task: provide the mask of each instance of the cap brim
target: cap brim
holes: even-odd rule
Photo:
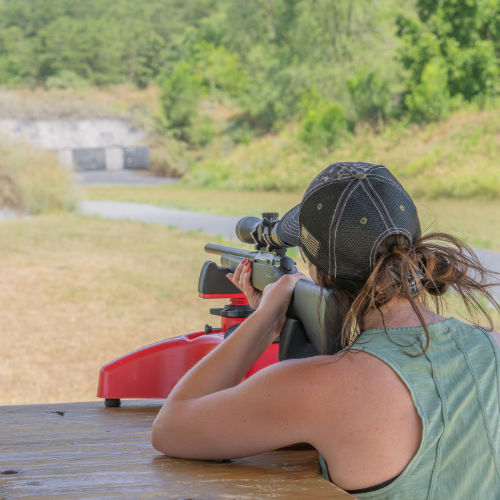
[[[299,242],[300,234],[299,218],[300,204],[290,210],[282,217],[278,223],[276,228],[276,232],[281,241],[285,243],[290,246],[298,246]]]

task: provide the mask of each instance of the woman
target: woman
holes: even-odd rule
[[[251,287],[251,263],[244,261],[230,278],[246,293],[255,312],[226,340],[185,375],[166,400],[153,425],[152,445],[166,454],[183,458],[218,459],[251,455],[300,442],[308,442],[319,451],[324,476],[360,498],[500,498],[500,334],[436,314],[425,306],[428,296],[439,299],[451,286],[470,308],[477,307],[487,314],[474,292],[478,292],[499,308],[484,284],[486,273],[472,252],[453,237],[443,234],[421,237],[416,208],[407,193],[384,166],[361,163],[335,163],[319,174],[309,186],[300,205],[291,210],[280,223],[278,234],[285,242],[297,244],[308,260],[311,278],[321,286],[337,288],[340,306],[346,310],[342,333],[345,349],[339,354],[282,362],[264,369],[239,385],[240,380],[280,332],[295,284],[303,275],[285,276],[265,289],[262,295]]]

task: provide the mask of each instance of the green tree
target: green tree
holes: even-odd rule
[[[446,66],[441,58],[435,58],[427,63],[422,72],[420,80],[409,87],[409,91],[405,97],[405,104],[408,110],[410,119],[417,122],[430,121],[435,121],[447,114],[450,109],[451,104],[448,86],[448,80]]]
[[[329,148],[335,145],[346,132],[348,124],[341,106],[325,99],[315,90],[304,93],[300,102],[302,118],[300,121],[299,138],[308,146],[312,148]]]
[[[162,109],[167,125],[173,136],[181,140],[190,141],[190,129],[198,113],[198,105],[203,92],[202,84],[200,78],[195,74],[191,65],[187,62],[181,62],[176,64],[171,74],[160,79],[160,83],[161,92],[160,99]]]
[[[193,64],[198,74],[209,91],[213,94],[217,91],[224,92],[232,96],[236,96],[245,91],[249,81],[249,77],[246,71],[241,68],[241,64],[238,56],[223,46],[216,46],[210,42],[203,41],[196,44],[193,48]]]
[[[132,79],[138,88],[144,88],[155,80],[161,71],[164,61],[165,48],[166,48],[164,40],[155,33],[148,32],[142,35],[137,42],[136,57],[133,65],[130,71]]]
[[[399,35],[404,43],[399,56],[408,73],[405,88],[404,102],[412,119],[418,120],[437,119],[450,107],[444,104],[447,98],[457,98],[469,101],[477,96],[484,96],[498,91],[499,64],[498,57],[499,12],[500,6],[498,0],[417,0],[417,18],[405,16],[399,17]],[[434,108],[427,113],[422,110],[424,95],[431,95],[439,101],[439,105],[429,102],[429,106]]]
[[[360,69],[352,76],[347,79],[347,83],[352,104],[356,114],[356,119],[368,122],[375,126],[381,122],[385,121],[389,113],[389,103],[391,95],[388,81],[381,76],[379,72],[369,69],[366,65]]]
[[[32,83],[35,79],[35,70],[32,64],[33,58],[33,53],[32,46],[26,41],[20,28],[16,26],[11,26],[0,31],[0,85],[15,85],[21,83]]]

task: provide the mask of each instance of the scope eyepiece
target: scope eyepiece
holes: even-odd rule
[[[278,213],[272,212],[266,212],[262,214],[262,218],[254,217],[244,217],[237,222],[235,230],[239,240],[246,243],[255,244],[257,249],[267,248],[269,250],[277,250],[287,248],[291,246],[283,242],[277,235],[276,229],[279,222]]]

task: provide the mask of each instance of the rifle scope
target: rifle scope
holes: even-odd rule
[[[235,230],[238,239],[246,243],[255,244],[257,249],[261,249],[266,248],[270,250],[275,250],[284,249],[293,246],[282,241],[278,236],[276,231],[279,223],[278,213],[266,212],[262,214],[262,218],[248,216],[241,219],[237,222]]]

